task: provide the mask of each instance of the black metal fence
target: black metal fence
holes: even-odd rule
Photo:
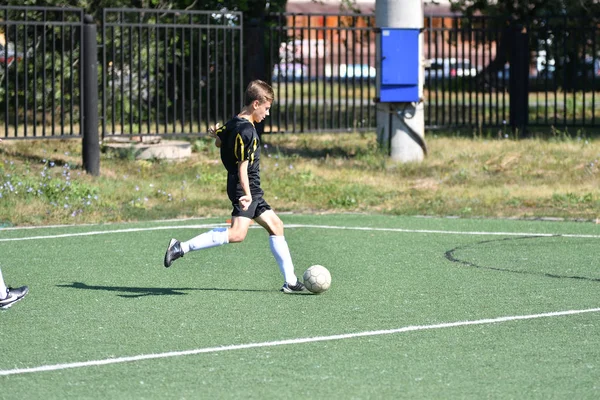
[[[67,137],[79,135],[81,119],[82,97],[81,52],[83,13],[82,9],[30,7],[0,7],[0,124],[4,129],[3,138],[57,137]]]
[[[425,124],[428,129],[468,129],[505,128],[524,131],[532,127],[585,128],[597,131],[600,127],[600,29],[584,17],[547,17],[523,21],[491,17],[463,17],[442,15],[425,17],[423,48],[426,67],[424,73]],[[278,98],[265,132],[293,132],[349,130],[371,130],[375,128],[376,98],[376,32],[374,15],[354,14],[332,14],[314,15],[279,14],[271,16],[268,44],[273,84]]]
[[[242,13],[236,12],[142,10],[136,9],[105,9],[103,14],[102,35],[102,98],[103,110],[102,127],[103,137],[127,134],[153,134],[186,135],[207,131],[210,125],[230,118],[239,109],[243,94]]]
[[[241,107],[246,76],[260,77],[272,83],[277,97],[263,131],[269,133],[372,130],[376,128],[376,34],[374,14],[269,14],[251,28],[264,33],[264,43],[244,43],[244,16],[238,12],[119,9],[104,9],[93,47],[97,47],[99,82],[87,82],[83,55],[84,17],[82,9],[0,6],[0,124],[4,129],[1,138],[81,137],[85,112],[99,111],[98,123],[102,137],[142,135],[189,136],[206,132],[210,124],[227,120]],[[598,130],[600,122],[600,30],[584,18],[563,17],[515,21],[500,18],[431,16],[425,17],[424,53],[428,66],[424,73],[425,124],[427,128],[480,129],[509,127],[522,130],[533,127],[571,127]],[[89,102],[93,87],[99,95],[98,103]],[[244,64],[250,55],[261,63]]]
[[[92,119],[94,113],[99,113],[99,127],[102,136],[158,134],[168,136],[189,136],[207,131],[210,125],[230,118],[241,107],[243,92],[243,53],[242,14],[238,12],[122,9],[104,9],[98,37],[89,42],[84,40],[84,14],[82,9],[0,6],[0,125],[5,128],[0,137],[12,139],[81,137],[85,126],[84,105],[91,104],[87,111]],[[85,82],[85,46],[93,46],[98,53],[98,82]],[[89,93],[99,97],[90,103]]]
[[[543,127],[600,128],[600,29],[586,17],[538,17],[529,21],[516,21],[506,18],[479,17],[465,18],[426,17],[424,48],[430,66],[425,72],[426,125],[431,128],[466,127],[472,128],[501,127],[524,128]]]
[[[268,64],[272,66],[268,79],[272,81],[276,97],[276,101],[271,110],[271,118],[266,121],[265,132],[355,131],[372,130],[376,127],[376,115],[374,99],[376,95],[376,35],[374,27],[374,17],[357,14],[338,14],[302,15],[281,13],[270,15],[267,33]]]

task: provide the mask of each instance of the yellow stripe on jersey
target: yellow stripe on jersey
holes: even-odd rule
[[[254,162],[254,158],[255,152],[258,146],[258,142],[256,138],[253,141],[252,148],[252,152],[250,162],[250,164],[253,164]]]
[[[244,149],[244,145],[243,140],[239,132],[236,136],[236,138],[234,148],[234,152],[235,156],[238,161],[243,161],[245,160]]]

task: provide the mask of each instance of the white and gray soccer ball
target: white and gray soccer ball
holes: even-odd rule
[[[309,291],[313,293],[321,293],[329,289],[331,282],[331,275],[327,268],[321,265],[313,265],[306,270],[303,275],[304,284]]]

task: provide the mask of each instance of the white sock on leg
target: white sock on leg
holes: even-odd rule
[[[280,271],[283,275],[286,282],[291,285],[297,285],[297,278],[294,272],[294,268],[289,248],[284,236],[273,236],[275,235],[269,237],[271,250],[279,266]]]
[[[4,300],[7,296],[7,288],[5,284],[3,279],[1,269],[0,271],[0,300]]]
[[[181,247],[184,253],[219,246],[228,243],[228,228],[214,228],[213,230],[206,232],[195,237],[185,242],[181,242]]]

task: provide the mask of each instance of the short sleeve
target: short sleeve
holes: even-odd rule
[[[224,135],[226,131],[226,125],[223,125],[217,129],[215,133],[218,138],[222,141],[224,141]]]

